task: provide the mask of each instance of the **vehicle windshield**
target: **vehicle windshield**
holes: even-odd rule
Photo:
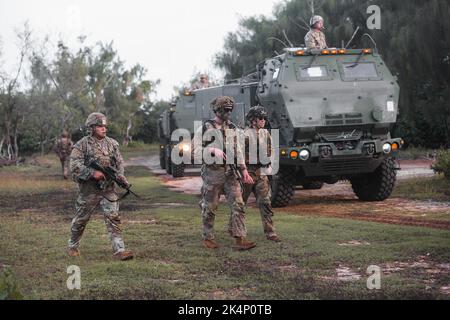
[[[374,63],[372,62],[368,63],[364,62],[365,63],[343,63],[343,67],[344,77],[347,78],[377,78],[379,77]]]

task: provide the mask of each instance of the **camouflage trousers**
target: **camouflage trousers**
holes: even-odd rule
[[[240,185],[236,178],[231,171],[227,171],[225,167],[212,168],[207,166],[203,166],[201,175],[203,180],[202,193],[202,199],[200,203],[202,217],[203,231],[203,240],[214,240],[214,222],[221,194],[225,194],[230,210],[230,216],[228,230],[231,236],[237,238],[245,238],[247,233],[245,223],[245,219],[244,204]]]
[[[66,158],[60,158],[62,170],[63,177],[66,179],[68,178],[69,174],[70,162],[70,158],[68,157]]]
[[[100,208],[103,214],[105,223],[108,231],[114,253],[120,252],[125,250],[125,246],[121,235],[122,231],[120,227],[121,221],[120,222],[119,206],[119,202],[111,202],[104,198],[101,193],[92,193],[86,194],[80,193],[76,202],[76,214],[71,225],[71,237],[69,241],[69,248],[78,248],[83,234],[87,224],[93,212],[98,208]],[[113,191],[105,191],[104,195],[110,200],[117,199],[117,194]]]
[[[252,185],[245,185],[243,196],[244,202],[247,203],[249,196],[253,193],[255,196],[257,205],[259,208],[261,216],[263,228],[266,237],[270,237],[276,235],[276,232],[273,223],[272,219],[274,215],[271,204],[271,194],[269,180],[267,176],[262,176],[258,174],[253,170],[249,169],[249,174],[253,179],[255,183]]]

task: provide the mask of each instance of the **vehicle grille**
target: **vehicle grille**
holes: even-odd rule
[[[361,171],[368,164],[367,159],[340,159],[338,160],[323,161],[319,163],[324,172],[332,174],[350,173],[354,173],[357,171]]]
[[[360,130],[351,131],[353,130],[346,130],[348,131],[329,133],[321,133],[320,136],[329,142],[342,141],[346,141],[359,140],[362,138],[363,134],[364,133]]]
[[[349,125],[362,124],[363,122],[361,113],[350,113],[348,114],[327,115],[325,115],[326,126],[327,125]]]

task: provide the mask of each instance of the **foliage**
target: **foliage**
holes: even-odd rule
[[[450,180],[450,150],[443,150],[438,152],[435,164],[433,166],[433,170],[434,170],[439,173],[443,173],[446,178]]]
[[[24,299],[18,287],[17,281],[13,273],[10,268],[4,267],[0,265],[0,300],[19,300]]]
[[[39,151],[43,154],[49,151],[63,130],[68,130],[76,140],[82,137],[85,119],[91,112],[102,112],[110,119],[109,135],[120,141],[132,141],[132,134],[148,142],[152,142],[156,137],[156,122],[154,114],[149,115],[145,110],[153,110],[155,103],[151,100],[160,81],[147,79],[147,70],[138,63],[130,68],[125,67],[125,61],[121,60],[112,43],[99,42],[92,46],[84,45],[85,37],[79,37],[79,48],[70,48],[62,41],[58,42],[55,55],[48,55],[49,42],[47,37],[41,44],[34,40],[28,23],[18,37],[22,40],[20,50],[21,63],[14,78],[0,70],[0,114],[4,120],[0,124],[3,134],[0,146],[3,155],[9,158],[17,157],[19,152],[30,152]],[[17,80],[22,76],[25,80],[21,82]],[[143,116],[146,120],[144,124],[141,119]],[[161,101],[160,106],[165,107]],[[29,69],[24,68],[29,65]]]

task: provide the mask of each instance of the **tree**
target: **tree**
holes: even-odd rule
[[[22,74],[24,64],[31,47],[31,33],[28,23],[24,23],[23,30],[18,30],[16,34],[19,41],[19,56],[16,71],[12,77],[4,73],[0,74],[0,113],[3,117],[2,126],[2,137],[0,141],[0,157],[10,160],[17,160],[19,152],[18,137],[20,131],[20,127],[25,118],[26,112],[26,99],[23,94],[19,91],[19,78]]]

